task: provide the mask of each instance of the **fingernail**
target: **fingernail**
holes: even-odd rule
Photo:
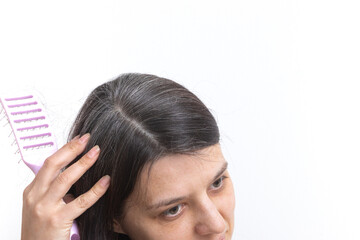
[[[88,156],[91,158],[95,157],[95,156],[100,150],[99,146],[98,145],[94,146],[88,153]]]
[[[105,176],[101,178],[100,183],[101,186],[103,187],[107,187],[110,183],[110,176],[109,175],[105,175]]]
[[[79,140],[80,143],[84,143],[90,138],[90,134],[88,133],[86,133],[86,134],[82,136]]]

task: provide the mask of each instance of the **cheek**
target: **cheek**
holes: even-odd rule
[[[126,223],[126,227],[125,232],[130,236],[132,240],[161,240],[178,239],[180,235],[186,239],[191,239],[191,231],[192,229],[190,224],[191,222],[188,214],[182,218],[177,220],[181,221],[165,222],[161,222],[156,219],[148,217],[136,217],[135,213],[134,215],[129,214]]]
[[[235,201],[236,203],[235,198],[235,194],[234,189],[231,181],[231,188],[228,196],[230,205],[232,210],[232,212],[234,212],[235,206]]]
[[[181,223],[184,223],[182,222],[179,224],[172,226],[164,226],[156,224],[145,224],[141,226],[143,227],[136,229],[131,233],[128,234],[130,235],[132,240],[161,240],[178,239],[179,236],[183,236],[185,240],[186,239],[190,239],[191,235],[191,226],[187,226]]]
[[[221,196],[217,199],[217,203],[218,209],[221,214],[227,222],[229,224],[230,230],[232,229],[234,220],[235,200],[235,195],[233,187],[231,180],[229,180],[228,184],[225,190]]]
[[[235,195],[232,183],[230,180],[231,184],[231,188],[229,189],[228,198],[228,203],[226,211],[227,211],[228,217],[229,231],[230,236],[232,235],[234,228],[234,220],[235,202]]]

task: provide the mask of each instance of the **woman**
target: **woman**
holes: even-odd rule
[[[73,220],[76,219],[83,240],[96,239],[126,239],[139,240],[154,239],[159,240],[168,239],[214,239],[218,240],[231,239],[234,223],[234,210],[235,204],[233,187],[219,143],[219,131],[215,120],[207,108],[197,97],[182,86],[170,80],[151,75],[139,74],[125,74],[96,88],[88,97],[77,117],[70,134],[71,141],[48,159],[34,180],[24,191],[22,239],[69,239],[69,233]]]

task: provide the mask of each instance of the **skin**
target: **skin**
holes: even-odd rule
[[[88,133],[80,138],[76,137],[50,157],[46,159],[43,166],[34,179],[24,191],[23,196],[22,228],[21,239],[26,240],[51,239],[64,240],[69,240],[70,236],[70,230],[74,219],[78,217],[97,201],[104,194],[108,188],[110,180],[110,176],[105,176],[98,181],[88,192],[74,199],[69,196],[64,197],[71,186],[75,182],[94,164],[98,157],[100,149],[96,146],[93,148],[78,161],[61,173],[61,169],[71,162],[76,156],[83,152],[90,136]]]
[[[150,239],[165,240],[177,240],[181,239],[192,240],[208,239],[215,240],[230,240],[233,232],[235,200],[232,182],[229,174],[226,169],[227,163],[221,151],[220,145],[217,144],[199,151],[196,155],[174,155],[161,158],[151,166],[146,166],[142,172],[133,192],[125,204],[126,213],[122,221],[115,221],[114,227],[116,232],[128,234],[133,240],[146,240]],[[164,204],[172,199],[178,199],[169,204]]]

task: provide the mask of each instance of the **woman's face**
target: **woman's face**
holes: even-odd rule
[[[120,224],[115,224],[115,231],[126,233],[134,240],[176,240],[183,239],[190,240],[203,239],[222,240],[230,240],[233,232],[235,200],[233,186],[227,168],[227,163],[221,151],[220,145],[217,144],[202,150],[197,154],[192,156],[179,154],[161,158],[153,164],[148,175],[149,166],[145,167],[133,192],[125,204],[125,218]]]

